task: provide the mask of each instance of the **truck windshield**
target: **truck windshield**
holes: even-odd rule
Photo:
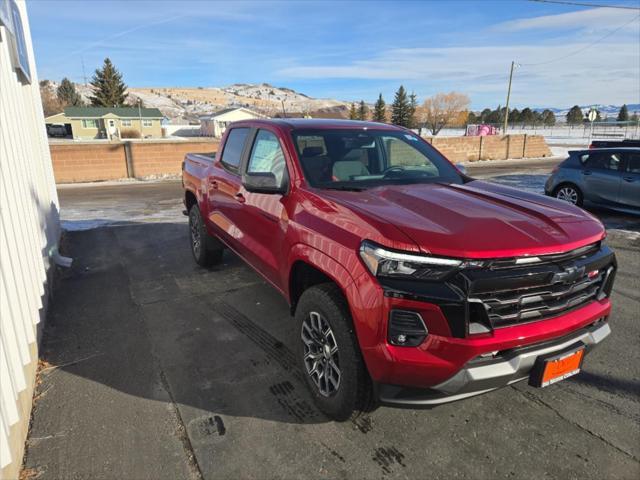
[[[293,130],[292,135],[306,180],[312,187],[343,189],[361,189],[388,184],[419,183],[451,183],[460,184],[464,182],[463,178],[455,167],[433,148],[408,131],[372,130],[371,129],[341,129]]]

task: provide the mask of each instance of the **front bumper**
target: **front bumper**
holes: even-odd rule
[[[601,320],[589,326],[559,339],[499,352],[495,357],[475,357],[452,377],[428,389],[382,384],[377,385],[379,399],[382,404],[409,407],[430,406],[454,401],[488,392],[528,378],[538,356],[555,352],[574,345],[584,345],[587,353],[604,340],[611,332],[607,321]]]

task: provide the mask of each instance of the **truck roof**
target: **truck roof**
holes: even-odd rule
[[[275,119],[255,119],[240,121],[236,123],[241,124],[249,124],[260,125],[269,124],[292,129],[314,129],[359,128],[393,130],[402,130],[402,127],[381,123],[365,121],[334,119],[277,118]]]

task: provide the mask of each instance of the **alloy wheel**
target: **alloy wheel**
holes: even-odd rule
[[[578,194],[576,190],[572,187],[563,187],[556,193],[556,198],[566,201],[573,204],[577,204],[578,198]]]
[[[334,334],[329,324],[319,312],[311,311],[303,322],[301,332],[301,337],[304,349],[303,358],[307,373],[317,387],[320,394],[326,397],[334,395],[338,390],[340,385],[341,373],[339,359],[339,351]]]
[[[196,216],[197,212],[191,214],[190,219],[190,228],[192,247],[194,255],[197,257],[200,255],[201,243],[201,238],[199,224],[198,220]]]

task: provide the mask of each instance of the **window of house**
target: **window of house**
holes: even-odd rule
[[[241,158],[244,145],[250,130],[249,128],[234,128],[229,132],[222,155],[221,161],[223,165],[232,170],[237,171]]]
[[[143,126],[146,127],[151,127],[153,125],[153,121],[149,119],[143,119]]]
[[[82,122],[82,127],[86,129],[97,129],[98,125],[97,120],[93,119],[83,119]]]
[[[256,136],[247,168],[247,173],[272,173],[275,175],[277,184],[281,185],[286,170],[284,155],[277,137],[272,133],[266,130],[260,130]]]
[[[125,119],[121,120],[121,125],[124,127],[131,127],[132,125],[132,121],[129,119]]]

